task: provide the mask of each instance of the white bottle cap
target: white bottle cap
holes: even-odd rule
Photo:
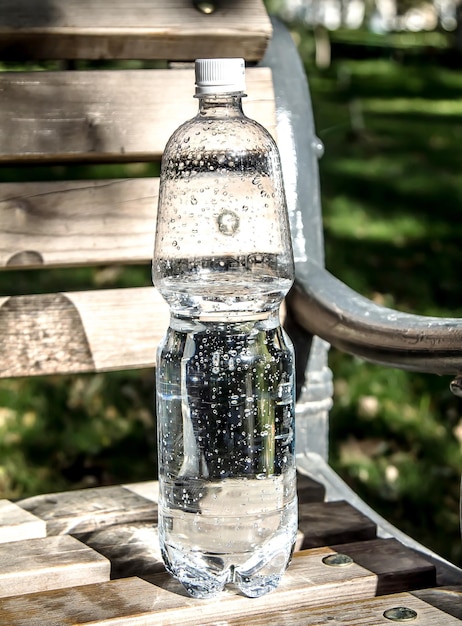
[[[210,59],[197,59],[195,62],[196,86],[196,95],[228,93],[241,92],[245,92],[245,63],[243,58],[212,58]]]

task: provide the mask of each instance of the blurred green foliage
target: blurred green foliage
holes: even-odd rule
[[[72,376],[52,376],[41,378],[4,380],[0,386],[0,497],[18,498],[37,493],[52,492],[72,488],[156,478],[156,458],[154,404],[154,371],[141,371]]]

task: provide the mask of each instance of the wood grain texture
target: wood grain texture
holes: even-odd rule
[[[403,593],[393,595],[383,596],[368,600],[340,603],[333,601],[328,605],[321,608],[299,608],[285,607],[276,612],[264,613],[252,617],[252,626],[266,626],[270,624],[289,626],[326,626],[331,623],[340,626],[365,626],[392,625],[397,623],[385,618],[383,612],[396,607],[404,607],[414,610],[417,614],[417,619],[405,623],[423,626],[455,626],[460,622],[450,615],[422,601],[418,601],[410,594]],[[247,617],[231,618],[226,621],[226,626],[248,626]],[[210,621],[205,621],[204,626],[215,623]]]
[[[132,522],[134,523],[124,523],[109,527],[97,529],[92,532],[75,534],[75,536],[86,545],[106,557],[111,563],[111,578],[124,578],[134,576],[145,578],[166,571],[162,558],[159,542],[158,527],[152,523]],[[155,510],[155,518],[157,523],[157,507],[153,506]]]
[[[299,502],[299,528],[303,535],[302,549],[328,545],[368,540],[376,538],[377,526],[365,516],[345,501],[338,501],[334,502],[317,502],[307,503]]]
[[[169,137],[179,125],[196,114],[198,105],[194,97],[194,69],[177,69],[173,70],[139,70],[52,72],[0,72],[0,163],[60,161],[149,161],[160,158]],[[246,74],[249,96],[244,105],[247,114],[261,123],[275,135],[275,108],[271,72],[268,68],[249,68]]]
[[[220,0],[214,13],[206,15],[195,9],[192,0],[93,0],[87,3],[80,0],[0,0],[0,57],[9,59],[172,59],[184,60],[212,56],[239,56],[254,61],[262,58],[272,31],[270,22],[262,0]]]
[[[18,502],[18,506],[44,521],[48,535],[59,535],[73,533],[84,533],[110,526],[131,522],[148,522],[152,523],[157,521],[157,507],[155,503],[121,486],[113,486],[78,490],[53,494],[45,494],[31,497]]]
[[[9,183],[0,184],[0,266],[28,268],[46,266],[91,265],[117,263],[150,262],[153,253],[159,182],[157,178],[60,182]]]
[[[107,557],[111,562],[113,577],[139,576],[146,578],[164,569],[159,547],[158,530],[152,524],[138,522],[97,528],[93,532],[76,535],[82,542]],[[330,544],[333,538],[343,537],[352,541],[375,538],[376,534],[376,526],[347,503],[340,502],[338,506],[332,506],[332,503],[319,503],[305,504],[300,507],[299,526],[302,535],[297,541],[297,551],[309,547],[322,547]],[[403,580],[401,569],[403,553],[397,555],[396,569]],[[157,506],[152,506],[157,514]],[[79,511],[79,504],[75,507]]]
[[[85,584],[101,582],[109,579],[110,567],[109,561],[69,535],[61,537],[50,537],[0,544],[0,598]]]
[[[14,503],[4,499],[0,501],[0,544],[9,542],[42,537],[46,537],[46,526],[44,521],[33,515]]]
[[[259,605],[256,613],[253,606],[254,601],[243,598],[225,598],[225,612],[223,616],[221,603],[224,596],[201,602],[152,586],[147,582],[134,577],[110,582],[5,599],[0,602],[0,621],[11,626],[28,626],[45,623],[49,626],[62,626],[66,624],[117,626],[195,625],[210,626],[220,623],[229,626],[265,626],[269,624],[289,626],[319,626],[333,623],[346,626],[368,626],[393,623],[383,617],[384,611],[397,606],[405,606],[416,611],[418,615],[416,623],[422,626],[455,626],[460,623],[458,619],[407,593],[398,594],[368,599],[340,602],[333,601],[322,607],[281,605],[271,610]]]
[[[377,595],[406,591],[427,587],[432,587],[436,585],[436,570],[434,565],[417,552],[403,545],[394,539],[377,539],[368,541],[363,541],[342,545],[331,545],[334,551],[347,554],[357,563],[377,575]]]
[[[35,496],[18,502],[19,506],[45,521],[48,535],[71,533],[84,543],[109,559],[111,563],[111,577],[149,576],[164,570],[158,539],[157,516],[158,481],[148,481],[130,485],[78,490],[61,493]],[[352,516],[346,505],[342,510],[343,516],[334,516],[327,537],[340,536],[345,517]],[[318,484],[311,480],[302,478],[298,487],[305,492],[309,486],[315,496],[319,493]],[[325,509],[331,511],[332,507],[327,503],[320,503]],[[359,538],[360,534],[354,534],[354,538]],[[336,531],[331,531],[336,524]]]
[[[331,601],[334,590],[337,601],[374,597],[376,578],[356,565],[343,569],[332,570],[322,563],[322,557],[329,553],[324,548],[301,553],[295,557],[278,589],[262,598],[253,599],[245,598],[230,588],[216,598],[203,602],[186,596],[180,585],[166,574],[152,576],[152,584],[132,578],[115,580],[101,585],[90,585],[76,589],[59,591],[8,600],[0,605],[0,624],[7,615],[9,625],[15,626],[33,623],[32,619],[46,615],[46,626],[60,626],[64,624],[109,623],[113,626],[200,624],[216,623],[218,617],[222,622],[232,617],[251,617],[276,611],[284,607],[316,607]],[[24,621],[26,617],[31,621]]]
[[[154,366],[156,349],[168,326],[169,312],[165,302],[154,287],[109,290],[0,298],[0,348],[3,358],[0,368],[0,377],[6,377],[91,371],[103,371]]]
[[[157,504],[159,497],[159,485],[158,481],[144,481],[136,483],[130,483],[122,485],[125,489],[133,492],[138,495]]]
[[[462,622],[462,586],[446,586],[444,587],[423,589],[411,592],[413,595],[449,614],[456,618]]]

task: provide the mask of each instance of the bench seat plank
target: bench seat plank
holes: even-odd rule
[[[253,61],[261,60],[271,35],[272,28],[262,0],[220,1],[214,12],[207,15],[197,10],[191,0],[92,0],[90,11],[88,4],[79,0],[55,0],[45,3],[34,0],[0,0],[0,51],[2,58],[27,60],[35,59],[192,59],[207,56],[241,56]]]
[[[7,500],[3,499],[0,502],[0,544],[14,541],[44,537],[46,536],[46,525],[44,521],[16,504]]]
[[[218,619],[230,626],[248,626],[250,618],[253,625],[283,624],[287,626],[314,626],[330,623],[360,626],[391,623],[382,616],[384,612],[395,607],[404,606],[417,612],[417,623],[421,626],[455,626],[460,623],[457,618],[408,593],[399,594],[340,602],[334,600],[323,606],[302,605],[298,602],[285,604],[280,589],[258,600],[243,598],[229,593],[207,601],[199,601],[153,586],[137,577],[109,582],[10,598],[0,601],[0,621],[11,626],[28,626],[46,621],[47,626],[62,626],[68,624],[116,626],[196,625],[209,626],[216,624]],[[279,602],[271,601],[267,607],[265,601],[273,598]]]
[[[385,612],[398,607],[405,607],[417,613],[416,621],[407,619],[405,623],[423,626],[454,626],[461,623],[450,614],[407,593],[401,593],[352,602],[339,603],[334,601],[320,608],[303,608],[281,607],[279,611],[252,616],[252,626],[264,626],[281,623],[285,626],[317,626],[331,624],[350,626],[370,626],[403,623],[391,621],[383,616]],[[226,622],[226,626],[248,626],[248,622],[246,617],[229,618]],[[204,626],[213,622],[203,622]]]
[[[462,623],[462,586],[456,586],[452,585],[413,591],[413,595],[449,614],[456,618]]]
[[[13,617],[22,619],[25,611],[29,611],[29,618],[42,614],[45,608],[47,612],[47,626],[69,623],[75,623],[78,611],[79,624],[91,623],[96,624],[98,619],[105,624],[130,626],[140,624],[197,624],[216,623],[217,615],[222,620],[231,616],[249,616],[278,610],[282,607],[310,607],[321,606],[331,601],[334,588],[337,601],[374,597],[376,582],[375,576],[356,565],[346,568],[329,568],[323,564],[322,558],[330,553],[324,548],[296,554],[278,589],[264,597],[253,599],[243,597],[231,588],[216,598],[206,602],[187,597],[180,584],[167,574],[158,574],[149,579],[153,586],[136,579],[119,579],[106,584],[81,587],[77,589],[13,599],[3,604],[3,610],[9,611],[10,625],[21,623],[13,621]],[[112,590],[116,590],[116,599]]]
[[[71,536],[65,535],[54,537],[47,537],[0,544],[0,598],[49,590],[105,581],[109,579],[110,571],[110,564],[108,560]]]
[[[387,538],[356,542],[344,545],[331,545],[332,549],[337,552],[344,552],[363,567],[377,574],[378,579],[377,588],[377,595],[399,592],[428,587],[436,586],[436,566],[417,552],[403,545],[394,538]]]
[[[0,298],[0,350],[3,356],[0,372],[0,377],[7,377],[92,371],[104,371],[154,366],[156,349],[168,326],[169,316],[168,306],[154,287],[141,288],[111,289],[94,291],[7,297]],[[138,320],[145,320],[141,325]]]
[[[369,540],[376,538],[377,526],[370,520],[346,501],[310,502],[301,501],[299,505],[299,529],[303,534],[302,548],[305,549],[319,546]]]
[[[77,534],[77,538],[110,560],[112,567],[112,577],[127,577],[136,575],[151,580],[156,573],[163,572],[164,568],[159,548],[158,529],[151,524],[133,523],[104,528],[90,533]],[[392,540],[380,539],[364,541],[364,552],[368,551],[368,558],[355,560],[356,564],[366,569],[376,577],[375,594],[380,595],[434,586],[436,582],[435,566],[410,549]],[[333,547],[326,542],[320,548],[328,550],[328,554],[340,553],[350,556],[355,553],[356,544],[344,544]],[[305,553],[309,553],[318,548],[312,548]],[[337,521],[337,527],[341,527],[341,521]],[[342,569],[350,569],[351,565]],[[325,532],[328,538],[329,532]]]
[[[47,535],[57,535],[90,532],[103,527],[132,522],[157,522],[157,507],[155,503],[122,486],[110,486],[34,496],[18,502],[18,506],[45,522]]]
[[[79,533],[75,535],[81,542],[106,557],[111,563],[111,578],[125,578],[133,576],[144,578],[160,573],[165,572],[165,568],[160,550],[157,520],[157,507],[153,504],[155,523],[146,523],[136,522],[119,524],[115,526],[102,528],[86,533]]]
[[[136,522],[119,524],[117,526],[96,528],[93,532],[77,534],[78,539],[105,556],[111,561],[113,577],[125,577],[137,575],[143,578],[164,570],[159,544],[158,529],[153,524]],[[331,544],[333,539],[342,536],[352,541],[375,537],[375,525],[362,519],[361,514],[354,516],[354,509],[347,503],[341,502],[339,507],[332,507],[330,503],[314,503],[306,505],[305,509],[312,507],[317,511],[312,517],[313,523],[309,524],[303,513],[299,522],[299,537],[297,541],[296,550],[304,549],[308,546],[322,547]],[[382,571],[382,575],[393,574],[401,583],[403,576],[408,577],[407,563],[410,557],[410,551],[403,547],[400,551],[396,550],[393,571]],[[330,518],[330,522],[324,527],[315,520]],[[153,512],[157,517],[157,508],[153,503]],[[405,582],[407,589],[410,582]]]
[[[0,163],[96,161],[149,161],[160,158],[169,137],[179,125],[197,113],[197,102],[193,97],[194,69],[169,70],[104,70],[65,72],[0,72]],[[256,119],[275,135],[275,105],[270,68],[249,68],[245,75],[250,96],[244,105],[247,115]]]

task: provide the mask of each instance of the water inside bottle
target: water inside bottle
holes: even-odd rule
[[[159,527],[161,548],[167,568],[194,597],[207,597],[220,591],[227,582],[234,582],[245,595],[258,596],[276,587],[289,562],[297,531],[297,510],[294,461],[293,351],[277,319],[273,317],[262,321],[232,322],[204,322],[174,318],[160,351],[157,373],[160,467]]]

